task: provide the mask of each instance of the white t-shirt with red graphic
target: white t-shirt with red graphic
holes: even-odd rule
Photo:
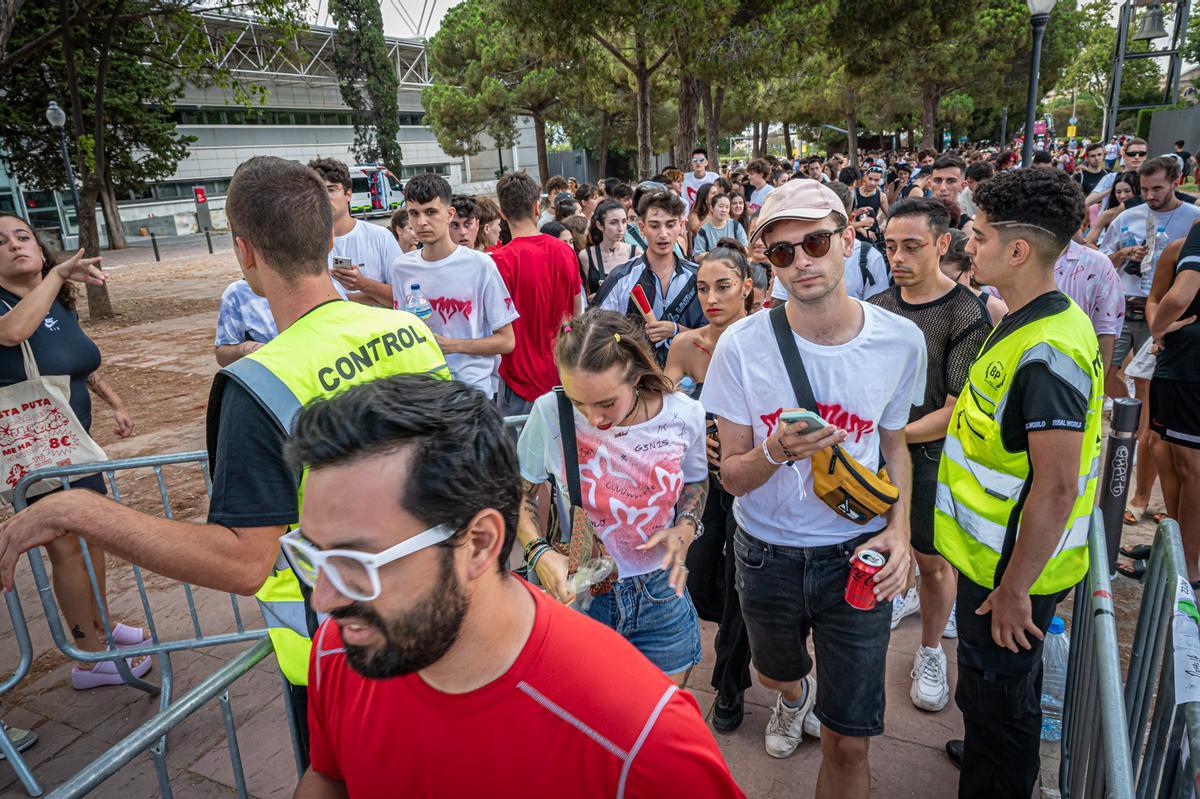
[[[692,207],[695,204],[698,192],[701,186],[716,181],[720,175],[713,172],[706,172],[704,176],[697,178],[693,172],[689,171],[684,174],[682,187],[683,191],[682,199],[685,205],[685,217],[689,214]]]
[[[923,401],[927,356],[923,333],[910,321],[878,307],[856,300],[863,309],[864,324],[856,338],[837,346],[817,345],[793,333],[818,405],[817,411],[826,421],[848,432],[844,450],[873,472],[879,468],[879,428],[898,431],[906,426],[911,406]],[[700,397],[705,410],[736,424],[752,427],[755,447],[772,434],[784,409],[798,406],[766,312],[754,314],[734,324],[718,340]],[[840,516],[813,494],[811,461],[806,459],[778,469],[766,483],[734,501],[736,522],[749,534],[768,543],[798,547],[824,546],[840,543],[886,525],[882,516],[860,526]]]
[[[395,308],[404,308],[410,284],[417,282],[434,311],[426,323],[433,332],[444,337],[459,339],[477,339],[486,337],[517,319],[519,315],[494,262],[489,254],[457,246],[446,258],[436,261],[426,261],[419,250],[414,250],[395,259],[389,268],[387,281],[392,287]],[[484,356],[453,353],[445,357],[454,378],[477,388],[492,398],[497,392],[500,355]]]
[[[705,412],[700,403],[676,391],[663,397],[663,408],[654,418],[636,425],[600,430],[590,425],[577,410],[574,415],[583,506],[597,534],[617,564],[620,578],[650,573],[660,568],[664,553],[661,546],[645,552],[635,549],[658,531],[675,525],[675,508],[685,484],[708,480],[705,441]],[[518,450],[522,479],[538,485],[553,476],[565,501],[567,490],[557,399],[553,391],[537,398],[519,439]],[[565,504],[560,518],[569,518]]]

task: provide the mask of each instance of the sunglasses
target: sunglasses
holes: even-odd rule
[[[808,234],[799,242],[794,243],[786,242],[780,242],[772,245],[765,250],[764,254],[767,259],[775,268],[780,269],[790,267],[794,262],[797,248],[801,249],[809,258],[819,258],[825,256],[830,249],[832,237],[844,230],[846,226],[840,226],[831,231],[824,231]]]
[[[1129,157],[1144,157],[1147,155],[1147,151],[1127,151],[1126,154]]]
[[[340,594],[353,601],[370,602],[381,594],[380,567],[421,550],[442,543],[454,535],[457,529],[450,525],[440,525],[424,531],[379,553],[368,553],[343,549],[321,550],[305,539],[298,527],[281,537],[282,549],[296,574],[308,587],[315,588],[319,576],[323,571]]]

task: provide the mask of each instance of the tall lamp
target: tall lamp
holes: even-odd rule
[[[72,194],[77,224],[80,217],[81,203],[75,176],[70,159],[65,127],[67,117],[66,113],[56,102],[52,100],[46,110],[46,118],[50,125],[57,130],[59,139],[60,151],[67,177],[67,181]]]
[[[1038,96],[1038,82],[1042,44],[1046,23],[1057,0],[1027,0],[1032,28],[1032,48],[1025,134],[1022,157],[1022,165],[1028,167],[1032,165],[1033,142]]]

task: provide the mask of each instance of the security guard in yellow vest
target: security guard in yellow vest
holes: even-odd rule
[[[940,464],[935,505],[935,547],[959,572],[957,603],[959,680],[955,699],[964,715],[965,740],[947,743],[949,755],[961,768],[960,797],[1029,797],[1039,772],[1041,645],[1058,603],[1087,572],[1087,530],[1094,502],[1100,448],[1103,368],[1093,327],[1085,313],[1057,289],[1053,271],[1056,259],[1081,225],[1085,212],[1083,192],[1064,173],[1054,170],[1026,169],[1003,172],[980,186],[975,195],[978,212],[968,250],[975,262],[977,280],[1000,291],[1010,310],[984,343],[955,406]]]
[[[89,491],[77,490],[49,496],[0,527],[0,574],[10,581],[17,555],[66,534],[78,534],[89,542],[152,571],[189,583],[260,598],[281,668],[290,682],[305,755],[307,751],[306,696],[309,636],[317,620],[306,612],[298,582],[280,555],[279,537],[299,521],[301,482],[285,462],[283,452],[291,417],[307,402],[383,376],[405,373],[425,373],[450,378],[446,363],[430,331],[412,314],[342,301],[326,269],[332,241],[332,215],[324,184],[312,169],[277,157],[255,157],[239,166],[230,185],[225,210],[233,236],[237,259],[252,290],[267,298],[280,335],[217,375],[209,398],[207,439],[213,481],[207,525],[148,516]]]

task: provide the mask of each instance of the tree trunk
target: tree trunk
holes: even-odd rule
[[[720,172],[720,156],[718,140],[719,122],[715,112],[712,87],[708,82],[700,81],[699,85],[700,95],[704,117],[705,135],[705,147],[711,163],[715,165],[714,171]]]
[[[922,121],[923,147],[938,150],[938,146],[936,126],[936,113],[937,99],[931,91],[925,89],[922,93]]]
[[[95,211],[101,182],[97,175],[89,175],[83,179],[80,195],[81,206],[79,217],[80,244],[90,257],[99,253],[99,235]],[[94,320],[113,317],[114,313],[107,289],[104,285],[97,286],[89,283],[86,287],[89,319]],[[89,214],[84,209],[91,209]]]
[[[792,158],[792,145],[790,131],[790,124],[785,120],[782,124],[782,135],[785,152],[785,156],[788,160]]]
[[[696,145],[698,134],[698,119],[700,99],[698,81],[693,77],[681,76],[678,93],[678,112],[675,150],[678,157],[689,162],[681,165],[677,160],[675,164],[686,172],[690,167],[690,154]]]
[[[636,64],[635,76],[637,97],[636,107],[637,111],[637,145],[638,149],[637,166],[638,181],[647,179],[650,175],[651,145],[650,110],[650,82],[651,74],[646,61],[645,38],[639,26],[634,33],[634,40]]]
[[[710,159],[719,148],[719,143],[725,87],[718,87],[713,98],[707,89],[704,97],[710,102],[705,109],[706,139],[706,145],[710,151]],[[719,164],[719,153],[717,153],[718,162]]]
[[[761,125],[761,141],[759,151],[759,157],[765,158],[768,152],[769,144],[769,135],[770,121],[763,121]]]
[[[122,222],[120,217],[118,204],[115,190],[111,184],[111,179],[106,179],[102,184],[99,197],[107,231],[109,249],[114,250],[123,249],[128,246]]]
[[[536,148],[537,154],[537,162],[539,173],[539,182],[544,183],[549,177],[549,172],[546,143],[546,131],[545,120],[541,114],[534,114],[532,117],[534,123]]]
[[[853,110],[846,114],[846,120],[848,135],[848,159],[849,165],[857,168],[858,164],[858,147],[856,114]]]
[[[606,177],[608,153],[612,129],[612,115],[604,111],[602,118],[599,144],[597,157],[598,163],[598,180],[603,181]]]

